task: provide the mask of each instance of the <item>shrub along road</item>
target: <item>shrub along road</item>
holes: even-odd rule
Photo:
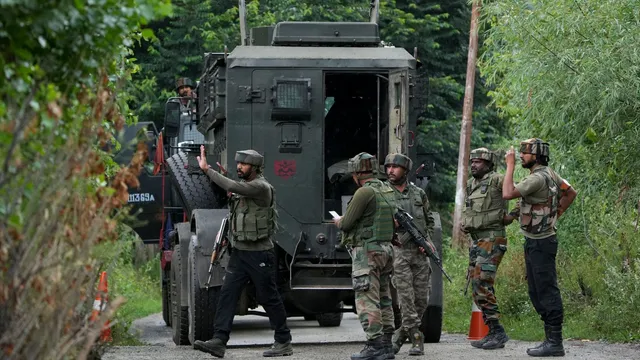
[[[305,321],[301,318],[289,318],[288,322],[291,329],[294,342],[294,355],[283,359],[320,359],[325,360],[348,359],[351,353],[361,351],[364,335],[354,314],[345,314],[341,326],[336,328],[320,328],[315,321]],[[134,322],[132,331],[137,331],[140,339],[147,346],[113,347],[103,356],[104,360],[121,360],[128,359],[135,360],[194,359],[214,359],[211,355],[194,350],[191,346],[175,346],[171,340],[171,329],[163,324],[161,314],[155,314]],[[489,351],[472,348],[463,334],[443,334],[439,344],[425,344],[425,357],[431,360],[482,359],[533,359],[526,354],[526,349],[537,343],[510,340],[503,349]],[[229,359],[255,359],[262,358],[261,353],[273,342],[273,335],[266,318],[257,316],[236,316],[234,323],[234,327],[225,357]],[[565,340],[566,358],[586,360],[603,360],[636,359],[640,358],[640,344],[610,344],[599,342],[589,342]],[[396,357],[398,359],[415,359],[407,354],[409,346],[405,345]]]

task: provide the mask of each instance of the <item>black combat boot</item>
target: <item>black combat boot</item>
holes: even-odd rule
[[[490,322],[489,323],[485,323],[489,326],[489,331],[486,336],[479,340],[475,340],[470,343],[472,347],[478,348],[482,348],[485,343],[493,337],[494,331],[495,329]]]
[[[406,340],[408,336],[407,332],[403,327],[396,329],[392,337],[392,342],[393,350],[394,354],[397,354],[402,346]]]
[[[280,343],[275,341],[271,348],[263,352],[263,357],[289,356],[293,354],[293,349],[290,341],[284,343]]]
[[[491,329],[492,327],[493,332],[492,336],[488,339],[486,341],[482,346],[483,349],[489,350],[493,349],[504,348],[505,344],[509,339],[509,338],[505,332],[503,326],[499,324],[499,320],[490,320],[489,322]]]
[[[532,350],[536,350],[541,348],[542,347],[547,343],[549,339],[551,326],[546,324],[544,325],[545,337],[545,338],[543,342],[532,348],[528,348],[527,351],[528,352]]]
[[[384,334],[374,339],[370,340],[366,342],[362,351],[351,355],[351,360],[386,360],[387,356],[386,349],[384,345],[383,340]]]
[[[412,343],[411,350],[410,348],[407,354],[415,356],[420,355],[424,355],[424,337],[417,326],[409,330],[409,337]]]
[[[219,358],[223,358],[225,353],[226,348],[226,344],[221,340],[217,338],[214,338],[205,342],[197,339],[194,343],[194,348],[201,351],[208,353],[214,356]]]
[[[386,350],[387,355],[386,359],[395,359],[395,355],[392,342],[393,332],[388,332],[390,333],[384,333],[383,336],[383,343]]]
[[[563,347],[562,330],[562,325],[549,325],[547,340],[538,347],[527,350],[527,354],[534,357],[564,356],[565,352]]]

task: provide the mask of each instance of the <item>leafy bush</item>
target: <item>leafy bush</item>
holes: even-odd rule
[[[94,246],[117,238],[117,221],[122,213],[117,210],[128,201],[127,187],[136,185],[140,168],[147,155],[144,148],[138,148],[131,165],[121,169],[109,161],[109,153],[100,150],[111,141],[113,132],[121,129],[125,122],[126,106],[116,94],[128,77],[128,67],[122,61],[131,31],[169,9],[165,0],[110,0],[89,4],[71,0],[52,2],[25,0],[4,2],[0,6],[0,42],[3,48],[0,63],[3,72],[0,81],[0,262],[0,348],[4,358],[37,359],[84,358],[89,354],[102,326],[119,303],[120,299],[111,299],[109,307],[97,321],[89,321],[100,262],[91,254]]]

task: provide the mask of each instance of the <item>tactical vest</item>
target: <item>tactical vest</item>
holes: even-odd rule
[[[559,176],[550,168],[544,166],[533,170],[532,174],[539,174],[543,176],[547,190],[547,198],[545,202],[541,203],[532,204],[527,197],[523,198],[520,204],[520,226],[522,230],[531,234],[540,234],[554,229],[556,223],[558,206],[561,195],[559,186],[560,182]]]
[[[426,229],[426,219],[424,215],[423,190],[408,181],[406,188],[408,191],[408,197],[399,191],[395,190],[394,192],[396,205],[409,213],[413,218],[413,222],[418,228],[422,230]],[[409,242],[409,238],[403,238],[401,235],[400,240],[404,245]],[[399,230],[400,234],[404,232],[403,230]]]
[[[507,203],[502,200],[502,188],[499,187],[499,174],[491,170],[486,177],[473,186],[473,178],[467,182],[466,193],[466,202],[463,214],[463,224],[467,230],[471,232],[487,230],[504,230],[504,225],[503,220],[506,210]],[[496,198],[501,200],[499,202],[491,201]]]
[[[231,231],[234,241],[256,241],[270,238],[275,229],[277,213],[275,207],[275,197],[273,187],[262,178],[258,178],[252,181],[260,181],[266,183],[269,187],[271,194],[271,204],[267,207],[257,205],[254,199],[236,194],[233,195],[230,201],[231,219],[230,217],[231,227]]]
[[[375,214],[369,216],[365,216],[357,221],[356,227],[345,233],[345,238],[344,243],[354,246],[364,246],[366,251],[383,251],[381,244],[389,244],[393,238],[394,232],[394,225],[393,216],[395,209],[393,205],[393,189],[387,186],[381,181],[376,179],[367,182],[362,186],[371,188],[375,193],[376,209]]]

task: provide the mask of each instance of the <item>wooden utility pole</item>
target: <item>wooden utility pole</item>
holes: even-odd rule
[[[478,22],[480,6],[480,0],[474,0],[472,6],[469,42],[465,92],[459,146],[459,154],[456,185],[455,204],[452,235],[452,244],[456,247],[461,249],[468,247],[465,234],[460,231],[462,212],[465,205],[464,203],[466,184],[468,176],[468,168],[470,148],[470,142],[472,130],[472,117],[477,53],[478,41]]]

